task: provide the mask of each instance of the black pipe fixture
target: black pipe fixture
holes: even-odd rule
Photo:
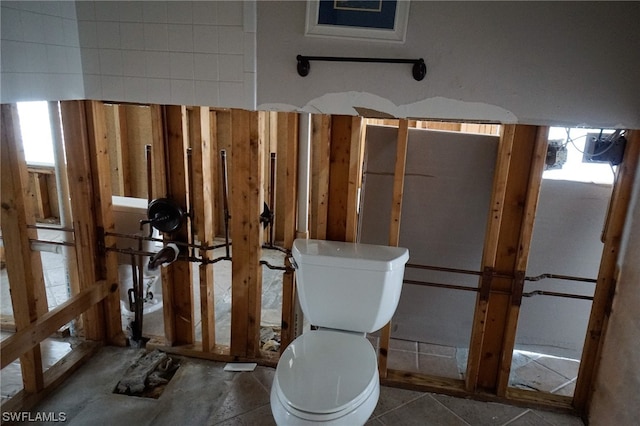
[[[413,64],[412,71],[413,78],[417,81],[423,80],[427,72],[426,65],[423,58],[415,59],[385,58],[348,57],[315,56],[309,56],[297,55],[297,71],[300,76],[304,77],[308,75],[310,70],[310,61],[348,62],[384,63],[404,63]]]

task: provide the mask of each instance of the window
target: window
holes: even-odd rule
[[[34,102],[21,102],[17,103],[19,117],[25,157],[27,164],[50,165],[54,165],[55,161],[49,116],[48,103],[45,101],[38,101]]]
[[[574,181],[601,184],[613,184],[614,178],[614,168],[608,163],[593,163],[583,161],[588,134],[599,134],[602,130],[602,135],[612,134],[615,130],[605,129],[573,128],[551,127],[549,133],[549,139],[550,143],[555,142],[566,149],[566,161],[561,167],[548,169],[543,174],[543,179],[550,179]]]

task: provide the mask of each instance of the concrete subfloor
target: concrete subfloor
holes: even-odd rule
[[[259,366],[252,372],[223,372],[225,363],[189,358],[178,358],[181,366],[158,399],[154,399],[114,394],[113,390],[129,366],[145,351],[141,349],[103,347],[82,367],[53,393],[32,410],[33,419],[40,413],[64,413],[67,425],[106,425],[133,424],[137,426],[152,425],[275,425],[269,403],[269,393],[275,369]],[[378,404],[367,425],[496,425],[577,426],[583,424],[581,420],[573,416],[494,403],[487,403],[383,386]]]

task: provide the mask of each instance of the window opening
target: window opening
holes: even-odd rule
[[[53,144],[49,119],[48,103],[45,101],[36,101],[34,102],[21,102],[17,103],[21,131],[25,157],[27,164],[48,165],[55,165]]]
[[[613,185],[616,166],[608,161],[602,161],[603,158],[610,158],[604,154],[612,154],[621,148],[617,142],[621,132],[611,129],[575,128],[551,127],[549,131],[549,148],[547,156],[547,167],[543,174],[543,179],[561,180]],[[595,143],[599,140],[606,142],[611,138],[611,143]]]

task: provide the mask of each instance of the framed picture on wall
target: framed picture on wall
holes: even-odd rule
[[[307,5],[306,28],[305,34],[309,36],[342,37],[370,40],[401,42],[405,41],[409,8],[409,0],[349,0],[345,1],[333,0],[308,0]]]

